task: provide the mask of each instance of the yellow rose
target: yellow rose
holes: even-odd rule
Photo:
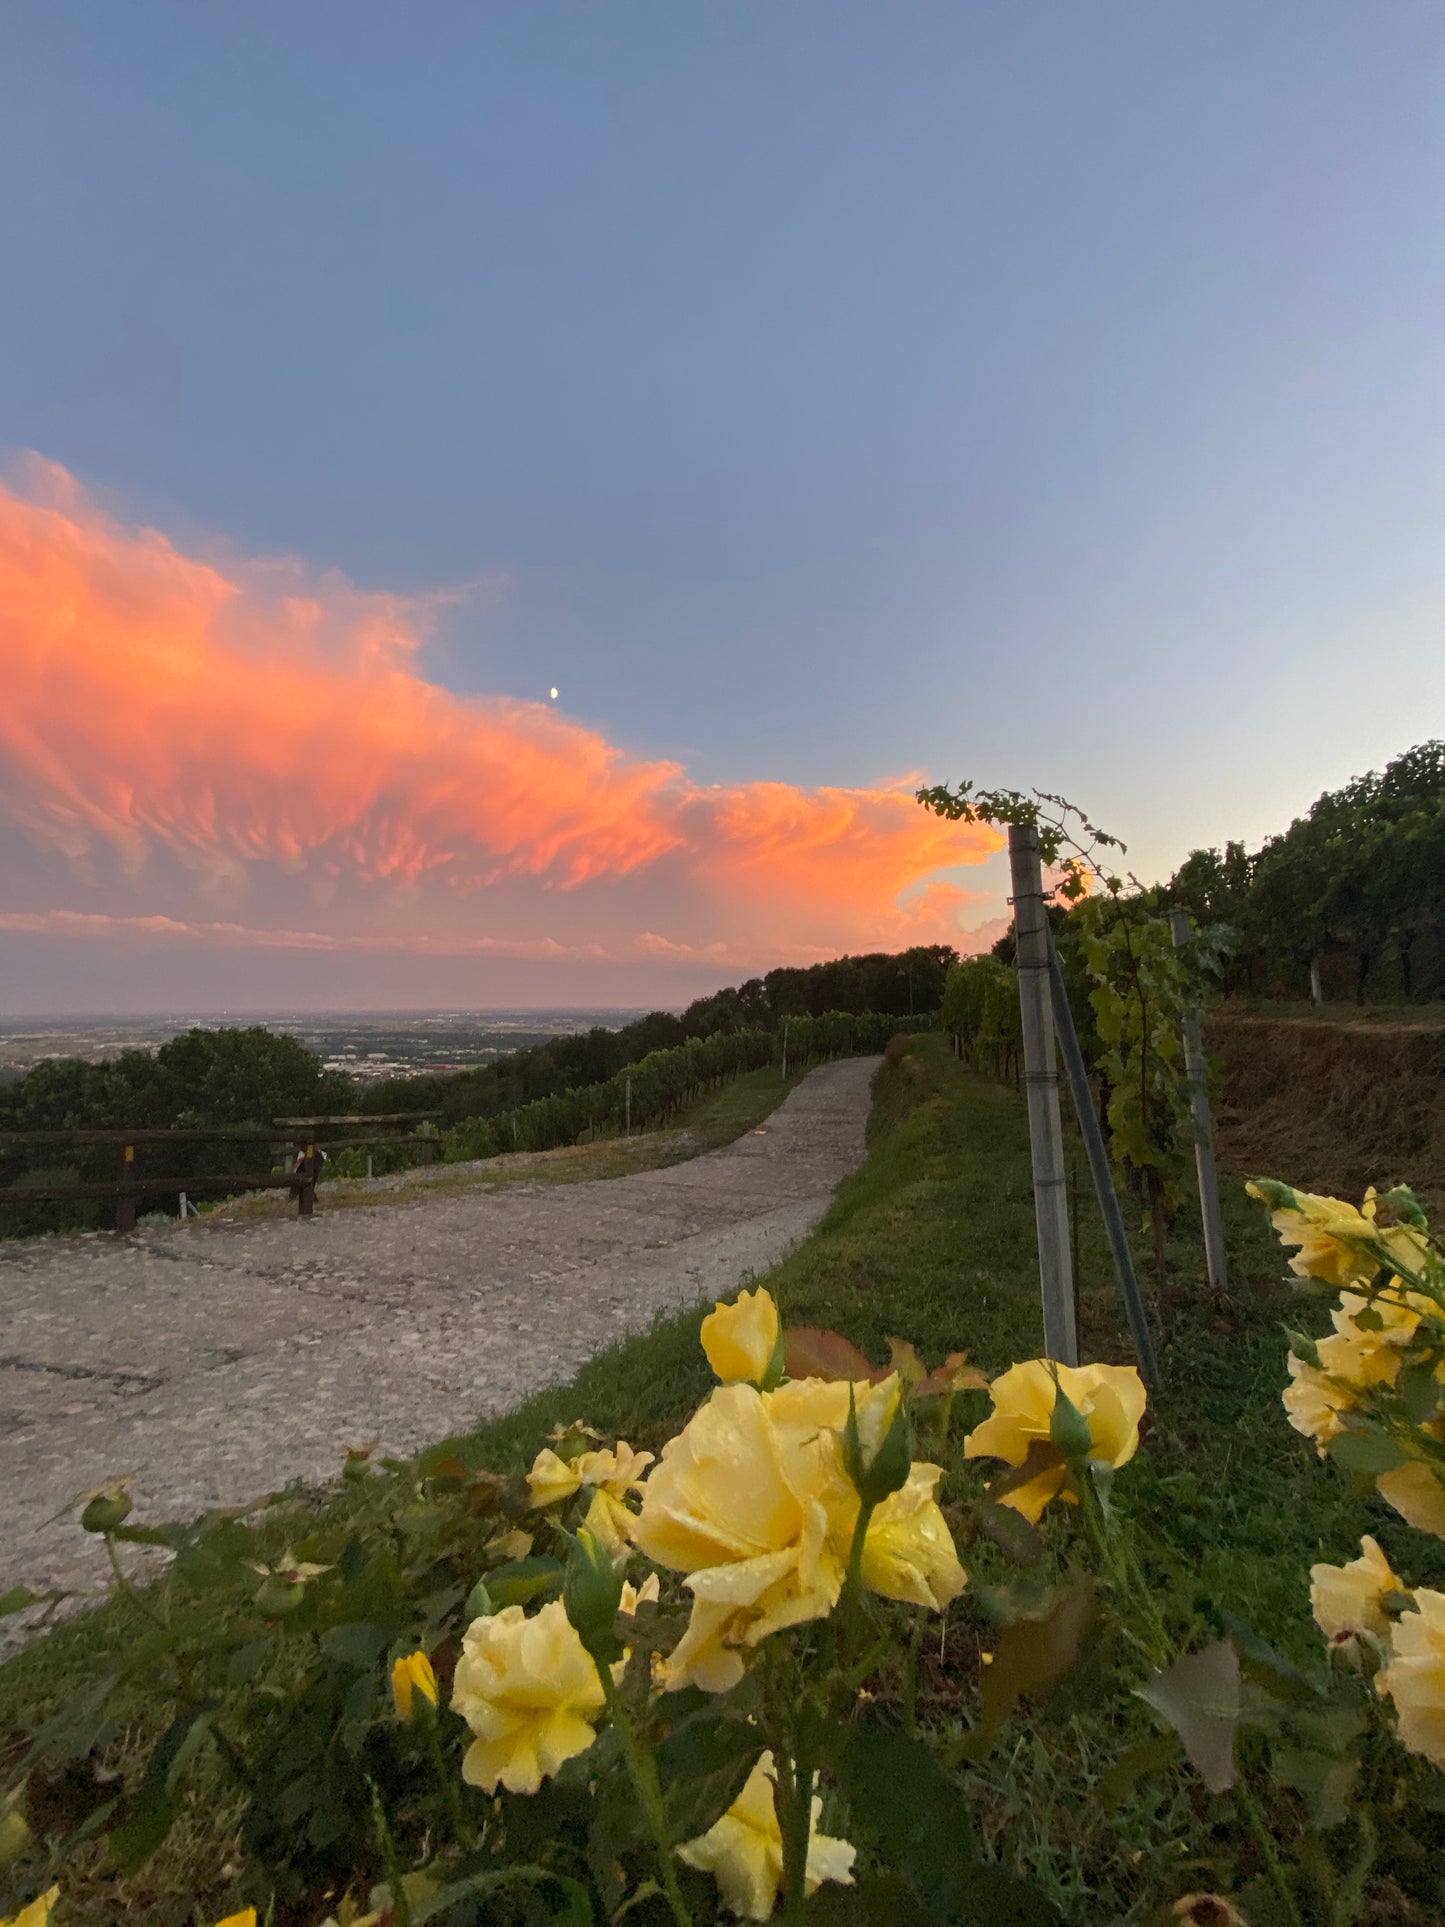
[[[705,1835],[677,1847],[678,1856],[688,1865],[714,1876],[725,1908],[744,1919],[768,1920],[775,1910],[783,1872],[783,1844],[775,1806],[772,1753],[764,1751],[735,1802]],[[850,1885],[856,1850],[847,1842],[816,1831],[822,1808],[822,1798],[813,1796],[812,1824],[805,1869],[805,1891],[810,1897],[825,1880]]]
[[[391,1684],[394,1703],[398,1717],[405,1722],[411,1722],[419,1710],[416,1704],[418,1697],[435,1709],[439,1696],[438,1683],[430,1661],[424,1652],[418,1651],[397,1659],[392,1667]]]
[[[942,1472],[938,1466],[915,1462],[907,1483],[880,1503],[872,1514],[864,1544],[862,1578],[865,1586],[881,1596],[941,1611],[962,1591],[967,1581],[946,1521],[933,1496]]]
[[[252,1905],[216,1923],[214,1927],[257,1927],[257,1910]],[[14,1927],[31,1927],[23,1914]]]
[[[605,1488],[598,1488],[594,1493],[583,1523],[607,1549],[615,1561],[623,1560],[630,1548],[630,1535],[637,1516]]]
[[[1393,1701],[1399,1718],[1399,1737],[1406,1747],[1445,1768],[1445,1594],[1421,1588],[1414,1595],[1416,1611],[1403,1614],[1394,1628],[1390,1663],[1377,1678],[1378,1689]]]
[[[1440,1307],[1423,1294],[1405,1291],[1397,1286],[1393,1291],[1369,1295],[1348,1291],[1341,1292],[1339,1307],[1331,1315],[1336,1332],[1357,1340],[1367,1340],[1376,1345],[1409,1346],[1422,1321],[1438,1322],[1441,1317]],[[1369,1332],[1357,1325],[1358,1316],[1368,1310],[1377,1313],[1382,1327],[1379,1332]]]
[[[1357,1636],[1364,1632],[1383,1639],[1388,1636],[1391,1622],[1384,1609],[1386,1596],[1404,1590],[1376,1541],[1367,1535],[1361,1539],[1361,1557],[1341,1567],[1324,1564],[1312,1565],[1310,1601],[1315,1621],[1328,1639],[1339,1645],[1357,1647]]]
[[[1295,1275],[1312,1277],[1338,1287],[1370,1281],[1381,1267],[1381,1258],[1372,1251],[1359,1249],[1354,1241],[1373,1241],[1376,1235],[1372,1208],[1369,1217],[1339,1199],[1295,1191],[1295,1205],[1269,1209],[1272,1224],[1284,1245],[1300,1247],[1289,1263]],[[1263,1200],[1264,1193],[1252,1181],[1246,1188],[1249,1194]]]
[[[568,1462],[550,1448],[545,1448],[538,1454],[528,1478],[533,1506],[545,1508],[565,1500],[585,1486],[603,1489],[620,1501],[628,1490],[640,1490],[644,1474],[655,1456],[648,1452],[637,1452],[625,1441],[618,1441],[616,1449],[588,1451]]]
[[[618,1440],[615,1450],[601,1450],[585,1453],[574,1463],[582,1485],[604,1490],[620,1502],[629,1491],[641,1491],[648,1467],[653,1463],[654,1453],[636,1451],[624,1440]]]
[[[21,1909],[19,1913],[0,1922],[0,1927],[46,1927],[60,1895],[60,1888],[56,1885]],[[255,1927],[255,1910],[250,1909],[250,1927]]]
[[[847,1421],[847,1386],[801,1380],[767,1397],[743,1382],[719,1389],[665,1448],[659,1465],[645,1485],[641,1512],[632,1529],[633,1540],[654,1562],[685,1574],[695,1602],[689,1629],[669,1660],[666,1683],[673,1689],[692,1683],[711,1691],[727,1691],[743,1674],[738,1648],[751,1648],[775,1630],[828,1614],[841,1591],[846,1553],[838,1551],[841,1521],[856,1518],[857,1498],[841,1467],[836,1428]]]
[[[711,1368],[723,1384],[763,1381],[775,1357],[781,1326],[775,1302],[764,1287],[752,1292],[742,1291],[733,1303],[718,1303],[701,1325],[701,1342]]]
[[[1291,1353],[1286,1363],[1291,1382],[1280,1395],[1291,1426],[1316,1443],[1319,1454],[1323,1457],[1325,1445],[1344,1430],[1340,1414],[1354,1408],[1354,1402],[1347,1392],[1324,1373]]]
[[[1345,1319],[1348,1329],[1337,1332],[1318,1341],[1316,1348],[1321,1367],[1328,1376],[1345,1386],[1363,1389],[1382,1384],[1393,1384],[1402,1366],[1402,1351],[1381,1333],[1359,1329],[1352,1319]]]
[[[494,1615],[477,1619],[468,1627],[454,1678],[451,1703],[477,1736],[463,1759],[463,1778],[491,1794],[500,1783],[514,1793],[532,1793],[567,1760],[585,1751],[595,1739],[593,1724],[606,1699],[597,1672],[559,1600],[552,1600],[529,1620],[521,1606],[511,1606]]]
[[[1445,1481],[1427,1464],[1419,1460],[1410,1460],[1406,1464],[1378,1476],[1376,1482],[1378,1492],[1409,1524],[1420,1530],[1445,1539]]]
[[[965,1441],[965,1457],[993,1456],[1020,1467],[1036,1444],[1051,1448],[1051,1428],[1058,1391],[1061,1387],[1086,1423],[1090,1438],[1089,1460],[1117,1468],[1129,1462],[1138,1447],[1138,1427],[1146,1405],[1146,1391],[1136,1368],[1101,1365],[1070,1367],[1039,1359],[1012,1366],[989,1385],[994,1411]],[[1026,1484],[1003,1497],[1001,1501],[1036,1521],[1049,1501],[1060,1492],[1072,1499],[1069,1469],[1060,1456]]]
[[[538,1454],[527,1477],[532,1503],[535,1507],[546,1508],[570,1497],[580,1489],[582,1482],[581,1476],[575,1465],[565,1460],[551,1448],[543,1448]]]

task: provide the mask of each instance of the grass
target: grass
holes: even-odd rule
[[[552,1185],[606,1179],[666,1167],[727,1144],[760,1125],[805,1075],[808,1067],[796,1068],[785,1077],[776,1065],[740,1074],[676,1112],[665,1127],[542,1152],[522,1152],[453,1166],[437,1165],[374,1180],[343,1178],[325,1180],[317,1187],[317,1213],[421,1202],[427,1199],[502,1189],[520,1183]],[[289,1194],[264,1191],[202,1205],[201,1221],[234,1222],[294,1215],[295,1205]]]
[[[1361,1530],[1373,1531],[1403,1571],[1439,1583],[1441,1550],[1378,1505],[1362,1506],[1287,1426],[1277,1396],[1285,1373],[1280,1321],[1302,1322],[1299,1301],[1282,1285],[1279,1248],[1237,1180],[1225,1185],[1233,1286],[1228,1299],[1208,1293],[1198,1239],[1183,1221],[1169,1253],[1172,1271],[1156,1298],[1165,1388],[1152,1400],[1146,1446],[1120,1483],[1126,1504],[1157,1547],[1152,1573],[1170,1593],[1175,1615],[1203,1632],[1220,1608],[1239,1613],[1287,1651],[1317,1663],[1307,1604],[1309,1564],[1353,1557]],[[975,1077],[949,1058],[941,1038],[920,1037],[879,1076],[867,1161],[844,1183],[820,1228],[766,1278],[789,1322],[833,1325],[879,1358],[893,1333],[913,1338],[931,1361],[962,1348],[991,1371],[1040,1350],[1026,1115],[1019,1096]],[[994,1752],[968,1771],[984,1834],[1003,1860],[1042,1883],[1073,1922],[1148,1922],[1176,1894],[1210,1884],[1217,1853],[1240,1845],[1179,1777],[1147,1786],[1106,1817],[1083,1794],[1148,1720],[1115,1692],[1107,1702],[1010,1722]],[[701,1310],[667,1318],[593,1359],[571,1383],[545,1391],[475,1433],[483,1460],[503,1470],[528,1463],[549,1426],[578,1417],[655,1450],[706,1391],[710,1378],[697,1343]],[[186,1922],[199,1892],[212,1920],[236,1903],[219,1870],[227,1852],[228,1812],[192,1814],[138,1882],[79,1891],[68,1920]],[[25,1732],[99,1670],[129,1628],[123,1604],[64,1626],[0,1670],[0,1734]],[[921,1669],[923,1717],[944,1741],[956,1733],[992,1629],[979,1601],[1011,1576],[990,1544],[979,1539],[964,1550],[974,1583],[928,1640]],[[1104,1244],[1090,1208],[1081,1213],[1081,1324],[1085,1356],[1124,1362],[1129,1355]],[[980,1480],[959,1454],[956,1425],[942,1495],[951,1503],[978,1493]],[[116,1746],[118,1764],[131,1768],[153,1730],[142,1706]],[[1062,1562],[1073,1524],[1058,1506],[1044,1520],[1051,1561]],[[339,1486],[314,1501],[324,1514],[342,1517],[355,1498]]]

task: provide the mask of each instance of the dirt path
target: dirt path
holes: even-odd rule
[[[509,1406],[546,1383],[565,1378],[618,1334],[648,1325],[655,1312],[721,1294],[779,1259],[823,1214],[840,1179],[861,1161],[874,1059],[851,1059],[815,1069],[758,1131],[687,1163],[601,1182],[527,1184],[375,1208],[227,1225],[208,1220],[122,1239],[103,1233],[0,1246],[0,1584],[68,1585],[94,1578],[93,1543],[56,1513],[76,1492],[140,1467],[135,1490],[149,1516],[191,1516],[213,1503],[233,1503],[295,1478],[334,1475],[345,1447],[381,1434],[384,1450],[401,1454]]]

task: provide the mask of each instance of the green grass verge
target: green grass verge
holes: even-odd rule
[[[1280,1321],[1302,1322],[1272,1235],[1236,1180],[1226,1185],[1234,1290],[1227,1300],[1208,1293],[1197,1236],[1181,1221],[1159,1310],[1165,1389],[1152,1401],[1146,1448],[1119,1482],[1122,1499],[1160,1548],[1154,1570],[1179,1616],[1205,1629],[1220,1608],[1239,1613],[1287,1650],[1315,1664],[1319,1647],[1307,1614],[1309,1564],[1352,1557],[1362,1530],[1374,1531],[1401,1568],[1427,1584],[1441,1572],[1440,1549],[1377,1505],[1362,1506],[1287,1426],[1277,1397],[1285,1373]],[[949,1058],[942,1038],[921,1037],[879,1075],[867,1162],[843,1184],[821,1227],[766,1279],[790,1322],[831,1324],[878,1357],[892,1334],[913,1338],[931,1361],[962,1348],[991,1371],[1041,1349],[1026,1117],[1018,1095],[977,1079]],[[1013,1720],[991,1755],[968,1772],[985,1836],[1001,1860],[1042,1883],[1074,1923],[1149,1921],[1178,1894],[1209,1885],[1221,1851],[1237,1851],[1179,1775],[1151,1784],[1106,1816],[1086,1794],[1132,1737],[1153,1730],[1117,1689]],[[502,1469],[529,1462],[547,1428],[577,1417],[655,1449],[705,1393],[710,1381],[696,1337],[703,1309],[667,1319],[597,1356],[570,1382],[477,1429],[483,1459]],[[78,1896],[71,1919],[189,1921],[198,1894],[212,1919],[226,1910],[229,1810],[192,1814],[134,1888],[96,1883],[93,1902]],[[22,1734],[97,1671],[127,1632],[126,1608],[114,1605],[65,1627],[0,1670],[0,1733]],[[975,1583],[930,1633],[921,1661],[922,1714],[943,1740],[956,1733],[992,1629],[980,1603],[985,1588],[1009,1577],[994,1549],[981,1539],[964,1550]],[[1085,1356],[1125,1362],[1129,1354],[1102,1237],[1091,1206],[1081,1212],[1081,1315]],[[946,1501],[976,1495],[981,1481],[958,1453],[962,1422],[944,1452]],[[1044,1520],[1052,1557],[1062,1561],[1073,1523],[1058,1506]],[[140,1706],[118,1745],[123,1762],[153,1730]],[[331,1518],[344,1516],[354,1497],[340,1487],[314,1501]],[[962,1420],[984,1409],[977,1393]]]

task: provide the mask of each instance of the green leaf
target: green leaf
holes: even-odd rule
[[[1274,1776],[1278,1783],[1303,1794],[1307,1802],[1311,1826],[1323,1829],[1341,1824],[1349,1816],[1351,1795],[1361,1764],[1356,1758],[1342,1757],[1304,1748],[1284,1748],[1274,1753],[1272,1763]]]
[[[514,1604],[525,1606],[538,1597],[560,1591],[564,1572],[562,1561],[550,1556],[534,1556],[500,1566],[486,1575],[486,1588],[494,1613]]]
[[[1384,1432],[1357,1430],[1343,1432],[1330,1441],[1327,1449],[1334,1460],[1346,1471],[1373,1476],[1393,1470],[1406,1463],[1408,1454]]]
[[[367,1671],[375,1665],[387,1643],[388,1636],[385,1628],[369,1620],[334,1626],[322,1635],[319,1643],[322,1651],[329,1659],[360,1671]]]
[[[936,1919],[944,1919],[981,1867],[974,1817],[957,1780],[945,1770],[925,1742],[873,1724],[854,1727],[846,1735],[836,1762],[836,1777],[850,1814],[849,1838],[856,1844],[869,1843],[882,1861],[902,1874],[924,1908]]]
[[[902,1875],[930,1921],[950,1927],[1053,1927],[1062,1917],[1040,1893],[980,1859],[974,1817],[961,1785],[925,1743],[888,1729],[868,1724],[851,1729],[835,1762],[835,1776],[849,1810],[848,1838],[868,1844],[879,1859]]]
[[[519,1866],[496,1871],[485,1871],[451,1881],[410,1907],[410,1919],[415,1927],[444,1914],[463,1901],[501,1892],[512,1886],[545,1886],[555,1889],[560,1896],[562,1905],[552,1916],[553,1927],[594,1927],[595,1918],[586,1888],[574,1879],[537,1866]]]
[[[1155,1736],[1125,1753],[1101,1779],[1095,1789],[1095,1798],[1106,1811],[1120,1805],[1132,1795],[1140,1780],[1166,1768],[1179,1758],[1182,1750],[1178,1734],[1170,1731]]]
[[[1276,1649],[1241,1618],[1228,1612],[1219,1615],[1220,1623],[1232,1639],[1240,1658],[1244,1673],[1261,1686],[1274,1698],[1296,1706],[1318,1706],[1325,1696],[1317,1683]]]
[[[1419,1425],[1433,1417],[1441,1396],[1441,1387],[1436,1375],[1434,1361],[1428,1359],[1408,1366],[1401,1372],[1394,1388],[1412,1422]]]
[[[1017,1620],[1003,1631],[991,1663],[983,1669],[980,1685],[980,1726],[989,1738],[1021,1698],[1037,1702],[1046,1698],[1080,1658],[1086,1635],[1097,1614],[1097,1605],[1091,1582],[1082,1579],[1067,1591],[1055,1597],[1044,1612]]]
[[[119,1871],[128,1876],[138,1872],[162,1844],[175,1820],[177,1809],[173,1802],[164,1800],[140,1808],[130,1820],[108,1831],[107,1845]]]
[[[1044,1556],[1044,1541],[1037,1528],[1014,1507],[983,1501],[972,1508],[972,1518],[978,1529],[1005,1553],[1013,1563],[1022,1567],[1036,1566]]]
[[[10,1589],[0,1594],[0,1618],[6,1617],[43,1601],[48,1595],[35,1593],[23,1585]]]
[[[727,1810],[740,1793],[762,1751],[762,1736],[758,1727],[738,1717],[720,1717],[704,1713],[682,1722],[656,1750],[671,1837],[679,1841],[691,1840],[706,1832]]]
[[[1287,1338],[1290,1352],[1295,1358],[1317,1370],[1322,1369],[1316,1340],[1308,1334],[1285,1326],[1284,1330]]]
[[[1231,1640],[1219,1640],[1199,1653],[1185,1656],[1168,1669],[1155,1674],[1148,1683],[1134,1690],[1179,1736],[1189,1758],[1211,1791],[1220,1794],[1233,1785],[1235,1777],[1234,1749],[1241,1704],[1241,1678],[1239,1656]]]

